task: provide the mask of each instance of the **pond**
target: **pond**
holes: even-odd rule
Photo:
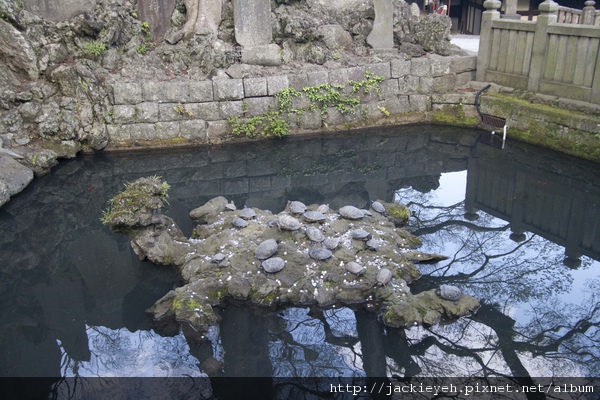
[[[411,378],[500,376],[519,377],[528,384],[530,377],[600,377],[600,165],[509,141],[503,150],[481,142],[479,131],[427,125],[368,130],[353,133],[166,151],[100,154],[65,161],[0,209],[0,377],[203,377],[203,370],[220,377],[342,377],[359,381],[370,377]],[[410,286],[413,293],[452,283],[480,300],[482,305],[476,315],[432,326],[390,330],[377,321],[376,314],[364,309],[334,308],[327,310],[296,308],[268,310],[233,304],[220,311],[222,323],[210,332],[210,341],[188,343],[182,334],[156,332],[145,310],[171,289],[180,285],[176,271],[137,259],[124,236],[111,233],[99,220],[110,199],[137,177],[159,175],[171,185],[166,211],[189,236],[193,228],[188,212],[216,196],[223,195],[237,204],[280,212],[289,200],[329,204],[333,210],[348,204],[367,208],[374,199],[406,203],[413,214],[407,228],[423,240],[421,251],[444,254],[450,258],[436,264],[419,264],[424,276]],[[53,393],[70,393],[74,388],[52,382]],[[203,387],[198,399],[212,389]]]

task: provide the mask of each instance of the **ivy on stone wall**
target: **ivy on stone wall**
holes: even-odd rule
[[[322,118],[325,119],[329,107],[334,108],[342,114],[355,113],[357,108],[360,104],[360,98],[357,93],[362,89],[365,94],[369,94],[373,90],[380,95],[380,84],[385,78],[381,76],[376,76],[366,70],[364,79],[357,81],[349,81],[348,85],[352,87],[350,95],[345,93],[346,85],[339,85],[323,84],[303,88],[301,92],[292,88],[284,89],[275,94],[278,104],[277,110],[270,109],[267,113],[249,118],[243,119],[238,116],[228,118],[234,136],[244,136],[249,138],[274,136],[280,138],[289,134],[290,125],[284,118],[294,114],[298,116],[310,110],[315,111],[320,109]],[[305,95],[310,101],[310,105],[305,108],[293,108],[293,98]],[[243,106],[242,115],[246,112],[247,108]]]

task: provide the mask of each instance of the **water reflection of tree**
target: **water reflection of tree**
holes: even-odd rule
[[[572,274],[562,263],[564,249],[535,235],[531,235],[521,243],[509,240],[509,224],[481,212],[476,219],[465,219],[463,202],[448,206],[438,205],[431,193],[422,194],[410,189],[400,191],[399,197],[414,199],[407,202],[414,216],[412,229],[423,241],[425,250],[443,253],[451,257],[447,262],[421,268],[429,276],[416,286],[423,290],[445,283],[457,284],[471,294],[483,300],[483,306],[475,316],[451,325],[408,330],[411,354],[418,363],[424,376],[471,375],[498,376],[597,376],[600,371],[599,333],[600,311],[597,280],[589,284],[587,297],[581,299],[579,304],[566,304],[558,296],[571,292]],[[586,259],[581,268],[589,268],[594,261]]]

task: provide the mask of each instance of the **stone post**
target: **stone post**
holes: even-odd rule
[[[517,13],[517,10],[518,0],[506,0],[505,5],[506,5],[505,14],[501,16],[503,17],[501,18],[508,19],[512,19],[519,20],[521,16]]]
[[[582,19],[581,24],[590,25],[594,25],[595,15],[595,1],[589,1],[589,0],[585,2],[585,6],[582,11]]]
[[[151,37],[158,42],[162,41],[166,33],[169,29],[171,25],[171,16],[175,7],[175,0],[138,0],[139,20],[149,24]]]
[[[529,71],[529,77],[527,90],[534,92],[538,91],[541,78],[544,71],[544,65],[546,61],[546,52],[548,37],[548,25],[552,23],[556,23],[557,19],[558,4],[551,0],[546,0],[539,5],[540,14],[537,18],[532,48],[532,53]]]
[[[272,40],[271,5],[270,0],[233,0],[233,10],[234,20],[235,38],[238,44],[242,46],[255,46],[270,44]]]
[[[246,64],[272,66],[277,66],[283,64],[283,58],[279,46],[272,42],[271,5],[270,0],[233,0],[233,10],[235,34],[235,38],[237,43],[242,46],[241,62]]]
[[[492,48],[492,22],[495,20],[500,18],[500,14],[499,10],[501,6],[501,2],[498,0],[486,0],[483,7],[487,10],[483,12],[480,31],[480,40],[477,61],[476,81],[486,81],[486,72],[489,67],[491,52],[497,50]]]
[[[394,47],[393,38],[393,6],[391,0],[374,0],[375,18],[372,30],[367,38],[367,42],[373,49],[390,49]]]

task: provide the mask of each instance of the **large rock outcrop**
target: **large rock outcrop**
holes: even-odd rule
[[[434,324],[442,318],[455,318],[472,312],[480,305],[475,298],[463,294],[456,301],[444,300],[434,290],[412,295],[408,284],[421,275],[414,263],[436,261],[446,257],[414,251],[419,239],[394,224],[386,215],[393,205],[385,204],[386,213],[381,214],[373,210],[360,210],[349,207],[334,211],[325,206],[308,206],[309,214],[297,209],[290,203],[284,212],[274,215],[269,211],[256,209],[237,210],[222,197],[214,199],[189,214],[203,223],[196,227],[193,239],[185,239],[172,220],[159,212],[167,185],[156,178],[144,178],[132,183],[112,201],[104,219],[113,231],[127,234],[136,253],[157,263],[178,266],[185,285],[169,292],[148,310],[158,325],[170,332],[182,324],[186,333],[202,339],[210,326],[217,324],[218,318],[214,308],[231,300],[248,302],[260,306],[273,307],[279,305],[314,306],[325,308],[340,306],[367,306],[378,311],[384,324],[394,327],[404,327],[416,324]]]

